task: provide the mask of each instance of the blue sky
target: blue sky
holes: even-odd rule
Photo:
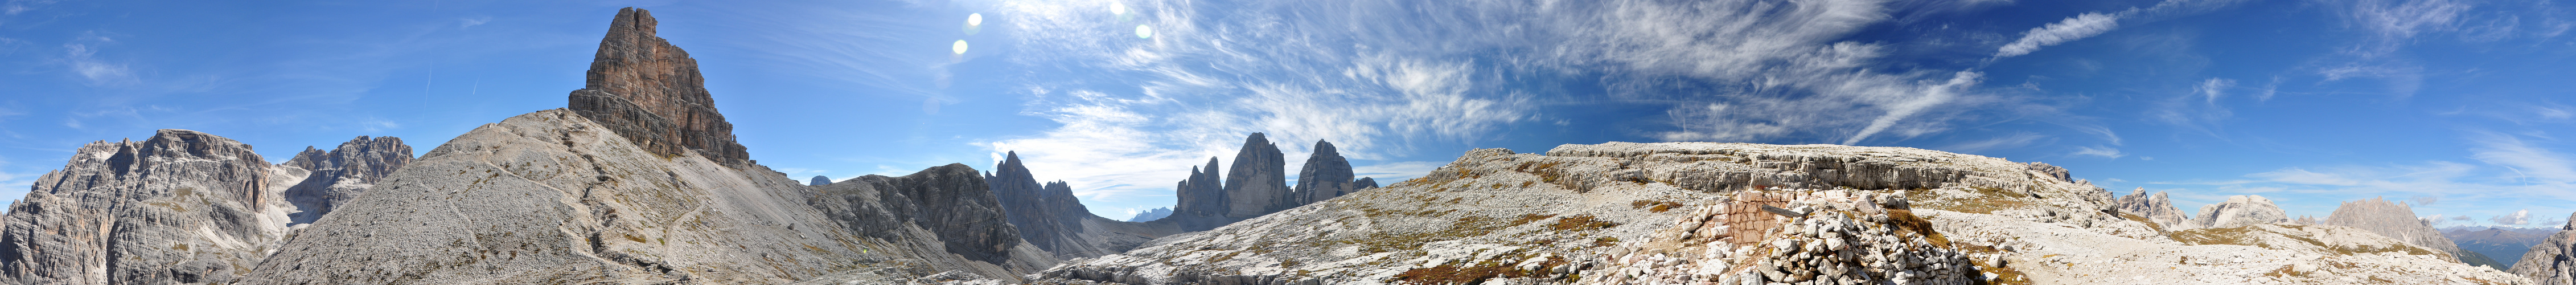
[[[724,1],[400,1],[247,3],[8,0],[0,8],[0,190],[14,198],[84,142],[148,137],[155,128],[191,128],[251,143],[271,161],[361,135],[403,137],[422,152],[483,123],[565,104],[617,7],[652,9],[664,36],[698,59],[717,102],[757,161],[795,177],[901,174],[952,162],[988,169],[1001,151],[1018,151],[1041,180],[1068,180],[1096,213],[1113,218],[1172,203],[1171,186],[1210,156],[1230,158],[1246,133],[1267,132],[1299,166],[1314,140],[1332,140],[1363,174],[1391,182],[1419,175],[1474,147],[1539,152],[1563,143],[1710,141],[1915,147],[2057,164],[2115,192],[2170,191],[2187,212],[2230,195],[2264,194],[2296,215],[2325,216],[2341,201],[2379,197],[2418,204],[2417,213],[2453,225],[2555,225],[2576,208],[2576,79],[2570,7],[2551,1],[2386,0],[1924,1],[1401,1]]]

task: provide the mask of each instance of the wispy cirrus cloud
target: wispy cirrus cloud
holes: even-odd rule
[[[2132,8],[2112,13],[2088,12],[2028,30],[2019,38],[1998,48],[1991,58],[1998,59],[2026,55],[2045,47],[2096,36],[2119,28],[2122,21],[2137,23],[2153,22],[2178,16],[2201,13],[2234,4],[2242,0],[2167,0],[2150,7]]]

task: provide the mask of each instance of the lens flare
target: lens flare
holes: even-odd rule
[[[1122,15],[1127,14],[1127,7],[1121,2],[1112,2],[1110,7],[1111,13]]]
[[[967,42],[963,40],[957,40],[952,46],[952,51],[956,54],[962,54],[967,51],[969,46]]]
[[[979,26],[983,20],[983,17],[981,17],[980,13],[971,13],[967,19],[967,25],[972,26]]]
[[[1153,31],[1149,26],[1145,25],[1138,25],[1135,32],[1139,38],[1149,38],[1153,35]]]

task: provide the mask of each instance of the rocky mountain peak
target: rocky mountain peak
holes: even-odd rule
[[[396,137],[377,137],[359,136],[327,152],[309,146],[284,165],[310,171],[309,175],[283,193],[284,198],[295,205],[300,212],[291,215],[293,225],[310,223],[386,179],[394,172],[409,163],[414,157],[413,149]]]
[[[137,284],[230,283],[265,256],[263,250],[288,232],[283,222],[291,206],[282,202],[278,193],[305,175],[300,169],[271,166],[249,146],[227,138],[189,130],[163,129],[144,141],[94,142],[79,148],[62,169],[48,173],[34,181],[28,195],[10,207],[0,234],[0,284]]]
[[[832,183],[832,180],[825,176],[818,175],[811,178],[809,182],[809,186],[818,186],[830,184]]]
[[[1361,189],[1353,185],[1353,171],[1347,159],[1340,155],[1332,144],[1326,141],[1318,140],[1310,157],[1306,160],[1299,173],[1298,183],[1293,190],[1296,200],[1296,205],[1302,205],[1330,199]]]
[[[1248,137],[1236,156],[1231,169],[1227,174],[1223,188],[1227,199],[1225,217],[1234,220],[1249,219],[1294,206],[1293,190],[1286,185],[1284,154],[1261,133],[1253,133]]]
[[[2232,228],[2255,224],[2281,223],[2291,221],[2285,212],[2268,199],[2259,195],[2238,195],[2229,197],[2228,201],[2204,206],[2194,219],[2192,228]]]
[[[646,150],[662,156],[678,156],[694,149],[713,160],[736,168],[751,163],[744,147],[735,141],[731,124],[717,111],[694,61],[686,52],[655,35],[657,22],[646,9],[625,8],[615,16],[587,74],[586,88],[572,91],[568,108],[603,125]]]
[[[2454,242],[2418,218],[2408,205],[2393,202],[2378,198],[2362,200],[2346,201],[2318,224],[2352,227],[2368,231],[2405,242],[2409,244],[2451,254],[2454,258],[2475,265],[2495,265],[2493,260],[2484,260],[2482,256],[2475,258],[2469,257],[2477,254],[2461,250]]]
[[[2186,229],[2190,217],[2174,206],[2165,192],[2157,192],[2149,195],[2142,186],[2129,195],[2123,196],[2119,199],[2119,210],[2123,212],[2138,215],[2168,230],[2179,230]]]

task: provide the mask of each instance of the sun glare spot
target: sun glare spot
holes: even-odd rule
[[[1140,38],[1150,38],[1153,34],[1153,30],[1149,26],[1145,25],[1140,25],[1136,27],[1136,35]]]
[[[952,51],[956,54],[962,54],[967,51],[968,47],[969,47],[967,42],[963,40],[957,40],[952,46]]]
[[[1122,15],[1127,14],[1127,7],[1121,2],[1112,2],[1110,7],[1111,13]]]
[[[983,17],[981,17],[980,13],[971,13],[967,19],[966,23],[970,26],[979,26],[983,20]]]

